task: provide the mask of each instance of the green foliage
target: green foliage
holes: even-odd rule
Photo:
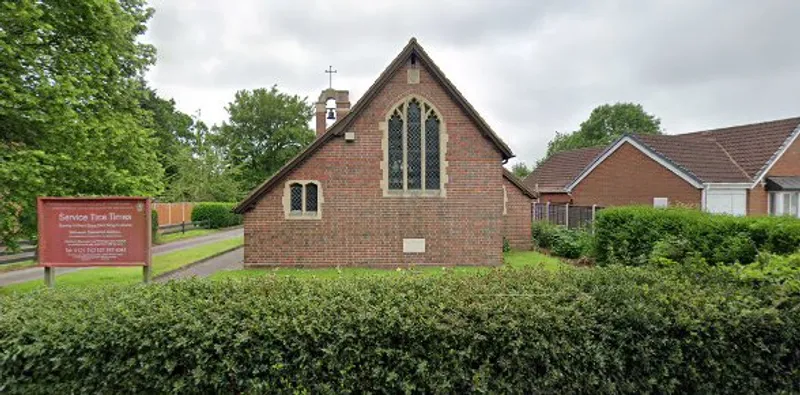
[[[681,208],[658,209],[650,207],[619,207],[602,210],[598,214],[595,226],[596,259],[599,264],[620,263],[630,265],[645,265],[652,257],[679,260],[693,252],[712,264],[731,264],[737,262],[745,264],[753,262],[758,252],[785,254],[797,251],[800,246],[800,220],[790,218],[772,217],[752,218],[710,214],[691,209]]]
[[[590,254],[592,246],[592,236],[587,231],[580,229],[569,229],[542,221],[534,221],[532,224],[532,236],[535,246],[541,248],[550,250],[554,255],[570,259],[575,259],[587,256]]]
[[[238,169],[226,163],[216,150],[209,148],[203,148],[194,154],[189,148],[183,148],[168,160],[175,172],[170,178],[164,196],[165,200],[174,202],[221,201],[237,201],[241,199],[245,192],[237,180],[239,173]]]
[[[535,246],[544,249],[551,249],[556,242],[556,238],[560,228],[545,221],[532,221],[532,238]]]
[[[646,112],[641,105],[632,103],[617,103],[612,105],[606,104],[596,107],[591,113],[588,119],[581,124],[579,130],[571,133],[557,133],[555,138],[549,142],[546,157],[549,157],[558,152],[581,148],[600,146],[609,144],[626,133],[647,134],[662,134],[662,129],[660,123],[660,119]]]
[[[800,390],[800,310],[794,298],[776,305],[767,291],[719,281],[696,282],[664,271],[616,267],[591,270],[498,269],[486,274],[428,277],[408,275],[317,280],[271,276],[248,280],[214,282],[197,280],[128,288],[43,291],[3,298],[0,319],[0,391],[7,393],[405,393],[793,393]]]
[[[512,167],[512,173],[514,174],[521,179],[523,179],[527,177],[532,171],[532,169],[527,166],[525,162],[516,162]]]
[[[21,0],[0,2],[0,139],[0,228],[1,241],[13,246],[18,238],[35,237],[35,197],[43,195],[156,195],[163,189],[163,171],[156,154],[156,142],[146,124],[149,113],[140,107],[141,79],[146,69],[155,60],[153,47],[138,41],[152,12],[142,0],[126,0],[118,1],[90,0],[75,2]]]
[[[203,221],[207,222],[209,228],[215,229],[220,228],[241,225],[243,221],[242,215],[233,213],[232,210],[235,206],[235,203],[225,203],[211,202],[209,203],[199,203],[193,207],[191,218],[192,222],[199,221]]]
[[[782,256],[766,253],[758,255],[756,262],[748,265],[735,265],[726,269],[735,275],[741,280],[755,286],[774,285],[780,286],[784,290],[789,293],[800,294],[800,252],[789,256]]]
[[[503,239],[503,245],[502,249],[504,253],[512,251],[511,250],[511,248],[509,240],[504,236]]]
[[[236,178],[245,190],[253,189],[273,174],[313,140],[316,134],[307,126],[313,114],[313,108],[304,98],[279,92],[275,85],[270,89],[241,90],[237,92],[233,101],[226,108],[229,114],[229,119],[216,129],[215,144],[220,147],[221,153],[227,162],[240,170]]]

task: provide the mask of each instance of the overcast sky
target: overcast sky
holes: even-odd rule
[[[324,71],[329,64],[335,67],[334,88],[349,89],[354,103],[414,35],[438,65],[523,162],[532,163],[542,156],[555,131],[574,131],[596,105],[625,101],[640,103],[649,112],[661,118],[667,133],[678,133],[800,115],[800,0],[662,0],[658,1],[470,0],[269,1],[259,0],[163,0],[150,3],[157,10],[145,40],[156,45],[159,59],[147,78],[162,96],[174,98],[182,112],[193,113],[200,109],[203,121],[217,124],[228,117],[224,109],[236,90],[278,85],[280,90],[314,99],[329,83]]]

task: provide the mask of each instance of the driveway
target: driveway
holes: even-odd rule
[[[153,246],[152,250],[154,256],[162,255],[168,253],[220,241],[243,236],[243,227],[229,230],[189,239],[183,240],[161,245]],[[43,268],[39,267],[32,268],[2,273],[0,273],[0,286],[2,286],[34,280],[44,280]],[[88,270],[92,269],[90,266],[85,268],[54,268],[57,275],[79,270]]]

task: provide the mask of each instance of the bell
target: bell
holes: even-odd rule
[[[333,109],[329,109],[328,112],[327,119],[330,120],[335,120],[336,118]]]

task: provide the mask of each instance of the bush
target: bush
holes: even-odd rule
[[[550,249],[555,242],[556,236],[559,230],[559,227],[543,221],[532,221],[532,238],[535,246],[544,249]]]
[[[198,221],[206,221],[208,227],[215,229],[220,228],[241,225],[243,221],[242,215],[233,213],[232,210],[236,205],[233,203],[218,203],[198,203],[193,208],[191,218],[193,222]]]
[[[800,293],[800,253],[795,254],[788,256],[781,256],[765,253],[767,254],[760,254],[754,263],[747,265],[736,265],[727,269],[732,273],[737,276],[737,278],[754,286],[775,285],[781,286],[785,292]]]
[[[712,264],[724,263],[731,264],[737,261],[744,264],[753,262],[758,252],[785,254],[797,251],[800,246],[800,220],[782,217],[762,217],[758,218],[708,214],[696,210],[681,208],[658,209],[649,207],[618,207],[601,210],[597,216],[595,226],[597,263],[602,265],[616,262],[631,265],[642,265],[647,263],[657,244],[670,237],[686,240],[685,252],[695,252]]]
[[[793,393],[800,390],[800,311],[795,300],[776,307],[768,294],[732,283],[712,282],[702,285],[662,271],[625,267],[550,272],[536,268],[494,270],[489,274],[355,278],[304,280],[277,276],[217,283],[195,280],[120,289],[48,290],[0,299],[0,392],[7,393],[404,393]]]
[[[532,224],[532,236],[534,244],[537,247],[550,250],[554,255],[571,259],[576,259],[585,256],[590,253],[592,242],[592,238],[590,234],[584,230],[567,229],[567,228],[540,221],[534,221]]]

